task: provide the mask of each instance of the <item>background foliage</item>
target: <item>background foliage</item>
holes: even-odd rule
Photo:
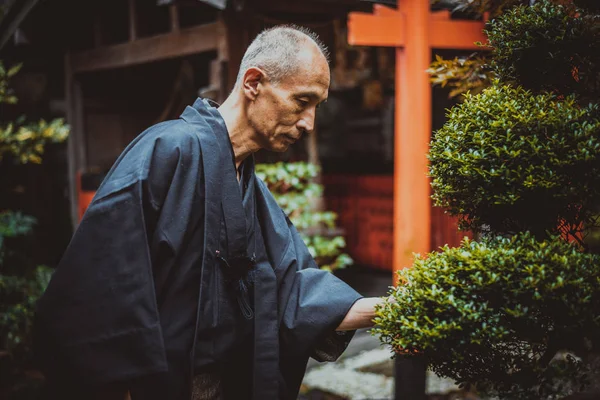
[[[36,223],[36,219],[17,210],[0,210],[0,398],[8,399],[25,397],[25,393],[32,391],[35,386],[27,384],[35,380],[35,375],[31,369],[31,343],[32,325],[35,303],[47,286],[52,270],[44,265],[36,265],[32,260],[31,254],[35,251],[29,237]],[[41,163],[45,145],[49,143],[58,143],[67,139],[69,128],[62,119],[55,119],[49,122],[42,120],[31,124],[24,116],[14,121],[0,121],[0,172],[10,164]],[[19,101],[10,88],[10,78],[19,72],[20,65],[6,69],[0,60],[0,104],[14,105]],[[6,196],[14,188],[8,187],[0,187],[0,196]]]
[[[265,182],[277,202],[299,231],[305,242],[311,254],[321,269],[332,271],[348,266],[352,263],[352,259],[343,250],[345,246],[345,241],[341,231],[337,229],[335,224],[337,216],[334,212],[316,210],[315,203],[322,197],[323,187],[314,181],[319,172],[319,168],[312,164],[302,162],[290,163],[279,162],[270,164],[257,164],[256,169],[257,176]]]

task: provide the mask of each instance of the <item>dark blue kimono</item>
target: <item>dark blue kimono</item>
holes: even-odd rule
[[[35,353],[50,382],[67,382],[70,388],[125,381],[134,399],[188,399],[191,395],[191,384],[194,374],[211,373],[221,378],[222,399],[296,399],[309,355],[315,357],[325,348],[336,359],[353,335],[334,331],[360,295],[333,275],[318,269],[295,228],[283,213],[263,183],[255,177],[251,158],[243,162],[244,174],[238,187],[232,149],[223,119],[207,101],[199,99],[178,120],[161,123],[142,133],[123,151],[97,192],[38,305],[35,328]],[[228,272],[227,262],[245,256],[253,262],[250,272],[240,282],[248,283],[244,292]]]

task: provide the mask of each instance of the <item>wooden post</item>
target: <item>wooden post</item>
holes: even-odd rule
[[[101,47],[103,44],[103,36],[102,25],[100,15],[96,14],[94,15],[93,24],[93,31],[94,43],[94,47],[97,48]]]
[[[177,4],[173,4],[169,6],[171,32],[177,32],[180,30],[179,15],[179,10]]]
[[[431,205],[429,180],[427,178],[427,155],[431,132],[431,87],[426,70],[429,66],[431,57],[429,43],[429,2],[420,0],[402,0],[401,12],[405,15],[405,46],[397,49],[396,70],[396,106],[395,121],[397,129],[395,144],[394,183],[394,249],[393,262],[395,271],[412,265],[413,252],[426,253],[430,250]],[[397,284],[397,274],[394,274],[394,284]]]
[[[395,369],[396,373],[395,380],[395,400],[425,400],[426,396],[426,366],[423,358],[409,358],[398,356],[395,360]]]
[[[237,78],[240,64],[244,54],[245,50],[250,43],[248,22],[244,15],[240,15],[232,10],[225,10],[223,19],[226,34],[227,54],[227,91],[232,90]]]
[[[136,40],[137,38],[137,18],[135,0],[128,0],[129,16],[129,41],[132,42]]]
[[[218,92],[217,101],[220,103],[224,102],[228,95],[229,91],[229,75],[228,71],[229,55],[229,51],[227,37],[228,33],[227,30],[226,21],[224,18],[220,18],[218,22],[217,35],[217,62],[218,74],[216,84],[218,88]]]
[[[70,126],[70,133],[68,141],[68,166],[69,188],[70,210],[72,224],[75,229],[79,221],[79,197],[78,199],[79,176],[78,172],[86,165],[86,157],[84,133],[84,120],[83,97],[81,85],[77,77],[72,70],[71,56],[68,52],[65,57],[65,81],[66,85],[65,89],[67,110],[67,121]]]
[[[426,70],[429,66],[431,59],[428,34],[429,2],[418,0],[403,0],[400,7],[406,24],[405,33],[405,46],[396,49],[396,66],[395,95],[396,103],[395,122],[397,131],[395,137],[394,180],[394,238],[393,257],[394,271],[411,266],[413,259],[413,252],[427,253],[430,249],[431,235],[431,206],[429,181],[426,177],[428,164],[426,156],[431,134],[431,87]],[[426,367],[425,363],[398,357],[395,363],[395,400],[425,400]],[[398,276],[395,272],[393,278],[394,285],[398,285]]]

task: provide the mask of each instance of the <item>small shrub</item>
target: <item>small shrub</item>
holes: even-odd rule
[[[535,95],[524,89],[496,84],[477,95],[467,95],[464,102],[449,111],[447,123],[434,134],[429,155],[434,199],[437,205],[447,207],[450,213],[460,217],[462,227],[477,231],[485,224],[498,232],[515,232],[527,230],[541,234],[561,229],[566,233],[574,234],[583,222],[593,225],[595,206],[600,195],[600,121],[596,104],[581,108],[572,97],[561,100],[550,94]]]
[[[507,399],[540,399],[560,391],[559,387],[565,378],[582,380],[582,365],[575,356],[599,349],[600,341],[600,283],[599,256],[583,253],[576,247],[558,238],[538,241],[528,232],[511,237],[489,237],[477,242],[465,238],[459,248],[443,247],[441,252],[417,258],[412,268],[400,271],[400,286],[392,290],[391,295],[397,299],[396,303],[388,303],[378,309],[375,333],[402,355],[422,355],[437,374],[463,382],[475,383],[479,389],[500,395]],[[553,359],[560,351],[573,353],[560,360]]]

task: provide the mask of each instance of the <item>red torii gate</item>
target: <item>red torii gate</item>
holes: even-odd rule
[[[479,49],[474,42],[483,42],[487,40],[483,33],[484,23],[479,21],[465,21],[451,20],[449,11],[430,12],[430,0],[398,0],[398,10],[375,4],[373,14],[353,12],[348,16],[348,41],[350,45],[383,46],[396,47],[395,116],[394,209],[393,271],[412,265],[412,253],[425,254],[431,250],[431,216],[430,183],[426,175],[428,163],[426,157],[431,134],[431,84],[426,70],[431,64],[431,48],[474,50]]]

